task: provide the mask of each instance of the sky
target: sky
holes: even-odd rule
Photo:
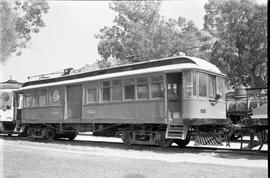
[[[71,67],[75,69],[82,67],[87,64],[92,64],[101,58],[97,51],[98,39],[95,38],[95,34],[98,34],[99,30],[105,26],[109,26],[113,25],[113,20],[116,14],[113,10],[109,9],[108,5],[109,1],[49,1],[50,8],[48,13],[43,16],[46,26],[42,28],[39,33],[32,35],[31,41],[27,44],[27,48],[22,50],[23,54],[20,56],[12,57],[4,64],[0,64],[0,83],[11,78],[20,82],[26,82],[28,76],[43,74],[59,71]],[[176,19],[180,16],[192,20],[199,29],[203,29],[204,4],[209,0],[179,0],[177,1],[163,1],[161,8],[161,15],[167,19],[172,18]]]

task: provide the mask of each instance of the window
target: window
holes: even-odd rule
[[[209,98],[215,98],[216,97],[216,93],[217,89],[216,88],[216,76],[210,75],[209,76]]]
[[[151,98],[160,98],[164,97],[164,91],[163,76],[161,75],[157,76],[151,76]]]
[[[140,99],[149,99],[149,91],[148,82],[148,78],[146,77],[139,77],[141,78],[137,78],[137,98]]]
[[[217,94],[218,94],[222,97],[220,98],[224,98],[224,85],[225,83],[224,78],[218,77],[217,78]]]
[[[47,104],[47,89],[41,89],[41,92],[39,96],[39,106],[46,106]]]
[[[11,107],[11,92],[3,92],[1,93],[0,91],[0,110],[4,109],[2,110],[10,109]]]
[[[39,93],[37,90],[33,92],[33,96],[32,105],[34,107],[39,106]]]
[[[18,95],[18,101],[17,99],[18,104],[18,106],[17,104],[18,109],[22,109],[23,105],[23,94],[21,93],[19,94]]]
[[[125,79],[123,80],[124,90],[124,99],[127,100],[134,100],[135,98],[135,80],[133,79]]]
[[[62,104],[62,92],[61,88],[52,88],[48,91],[50,91],[49,94],[49,104],[53,106]]]
[[[193,87],[193,96],[196,96],[197,91],[196,93],[197,87],[196,82],[197,84],[196,80],[197,82],[197,72],[193,72],[195,73],[192,73],[192,77]]]
[[[110,101],[110,81],[105,81],[101,84],[103,84],[102,93],[102,94],[103,98],[102,96],[103,101]]]
[[[207,95],[207,79],[208,75],[201,73],[199,75],[199,96],[204,97],[208,96]]]
[[[112,101],[121,101],[122,99],[122,87],[121,80],[113,80],[112,83]]]
[[[168,92],[168,98],[171,99],[177,99],[178,98],[177,85],[176,83],[169,83],[168,86],[168,90],[167,88]]]
[[[186,86],[185,96],[196,96],[197,94],[196,95],[197,91],[196,93],[197,86],[196,84],[197,72],[185,72],[185,78],[186,82],[185,86]]]
[[[10,94],[6,92],[4,92],[0,94],[0,99],[1,103],[4,102],[2,103],[7,102],[10,100]]]
[[[87,103],[94,103],[98,101],[97,88],[88,88],[87,91]]]
[[[24,107],[31,107],[32,105],[32,97],[30,93],[25,93],[24,100]]]

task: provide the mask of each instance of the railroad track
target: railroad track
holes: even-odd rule
[[[227,148],[209,147],[191,146],[187,146],[183,148],[179,148],[179,147],[174,145],[170,147],[166,148],[161,148],[157,146],[147,145],[133,145],[129,146],[125,145],[121,142],[110,141],[110,140],[111,139],[102,137],[103,139],[102,141],[98,140],[99,141],[87,140],[82,140],[78,139],[71,141],[65,139],[61,139],[52,141],[48,141],[40,139],[34,139],[26,137],[10,136],[4,135],[0,135],[0,139],[7,140],[16,140],[21,141],[46,143],[55,144],[71,145],[78,146],[89,146],[102,148],[123,149],[148,151],[164,153],[197,153],[195,154],[206,153],[218,154],[227,155],[234,155],[253,156],[251,155],[257,156],[261,156],[265,157],[266,155],[268,158],[268,150],[243,150],[232,148]]]

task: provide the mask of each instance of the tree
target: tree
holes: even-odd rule
[[[267,10],[266,5],[261,5],[249,0],[210,0],[205,6],[206,15],[204,17],[204,28],[209,31],[212,35],[216,36],[218,39],[213,46],[210,61],[218,66],[223,72],[227,74],[228,84],[235,87],[243,86],[250,87],[262,87],[267,85]]]
[[[117,15],[114,20],[114,25],[111,27],[106,27],[102,28],[96,38],[100,40],[98,46],[98,51],[103,60],[98,63],[103,67],[107,67],[111,64],[108,60],[110,56],[117,60],[118,64],[129,63],[154,59],[177,55],[181,52],[185,52],[188,56],[196,53],[197,56],[202,55],[198,49],[189,49],[187,52],[185,49],[195,46],[204,42],[208,42],[211,36],[203,32],[199,31],[192,21],[187,21],[185,18],[181,17],[174,19],[165,20],[165,18],[160,16],[160,12],[161,1],[115,1],[109,4],[109,7],[117,13]]]
[[[48,12],[49,7],[47,2],[43,1],[11,1],[1,0],[0,3],[0,62],[4,62],[13,54],[17,55],[21,55],[21,49],[26,47],[27,42],[31,39],[31,34],[39,32],[40,28],[45,26],[44,22],[42,19],[42,15]]]

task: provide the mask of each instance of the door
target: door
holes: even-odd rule
[[[82,85],[75,85],[73,86],[68,86],[67,89],[67,117],[69,118],[76,119],[81,118],[82,112]]]
[[[182,73],[169,73],[171,74],[167,74],[167,99],[168,107],[167,105],[168,113],[168,117],[171,124],[180,124],[182,123],[181,116],[182,111],[181,110],[181,104],[182,86]]]

